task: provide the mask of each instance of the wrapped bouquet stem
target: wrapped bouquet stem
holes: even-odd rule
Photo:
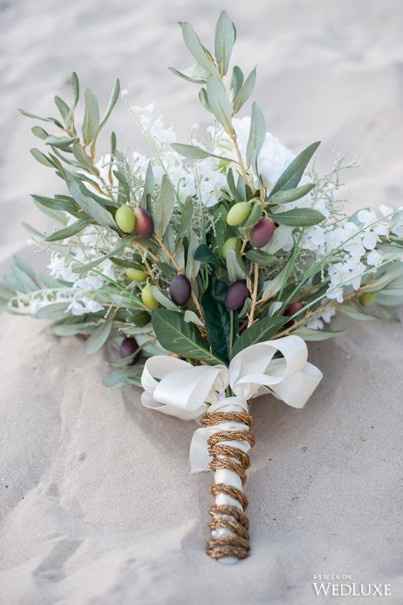
[[[209,409],[202,422],[209,432],[207,444],[210,459],[209,468],[214,471],[214,482],[211,488],[211,493],[214,497],[214,503],[209,510],[211,517],[209,525],[211,536],[207,546],[207,554],[214,559],[226,559],[231,560],[242,559],[248,556],[250,551],[249,536],[249,521],[246,513],[248,502],[244,487],[247,477],[247,471],[250,465],[250,458],[248,452],[254,444],[255,439],[251,431],[252,419],[246,401],[235,397],[228,397]]]
[[[214,503],[210,510],[212,519],[210,523],[211,533],[207,551],[212,558],[244,559],[249,553],[249,524],[246,512],[248,500],[244,490],[248,469],[250,465],[249,451],[254,444],[248,400],[268,391],[289,405],[298,408],[303,407],[323,377],[319,369],[308,362],[308,352],[306,344],[299,336],[292,335],[247,347],[234,357],[228,366],[195,366],[169,356],[154,356],[146,362],[142,377],[143,392],[142,401],[144,406],[159,412],[185,419],[196,419],[200,417],[202,428],[195,430],[190,449],[190,464],[192,472],[214,470],[214,482],[211,488]]]
[[[298,409],[304,406],[323,376],[308,360],[307,342],[337,337],[341,330],[331,325],[335,314],[361,320],[397,318],[396,308],[403,303],[403,209],[365,208],[348,216],[337,197],[344,163],[339,159],[328,172],[320,175],[311,161],[320,143],[314,142],[295,155],[267,131],[263,111],[253,102],[250,114],[240,118],[255,88],[256,68],[248,74],[230,62],[237,29],[224,11],[215,25],[214,51],[208,50],[189,23],[180,22],[183,38],[193,62],[190,68],[172,72],[198,89],[198,98],[209,117],[208,126],[192,128],[188,142],[178,144],[173,128],[166,127],[152,104],[141,109],[132,103],[129,108],[151,149],[148,155],[121,152],[115,132],[109,136],[109,153],[98,155],[98,142],[121,95],[119,79],[115,82],[110,99],[103,112],[94,91],[86,89],[83,96],[77,74],[72,75],[72,98],[55,97],[56,117],[21,112],[37,122],[31,131],[43,146],[30,151],[39,164],[56,172],[63,187],[54,194],[32,196],[37,207],[51,219],[46,233],[28,225],[33,244],[49,251],[49,272],[41,276],[17,257],[0,287],[0,305],[10,312],[51,320],[54,333],[59,336],[85,335],[86,352],[94,355],[107,344],[113,350],[112,371],[104,380],[111,387],[134,385],[143,389],[143,406],[187,421],[199,421],[190,446],[190,470],[214,472],[208,555],[225,562],[246,558],[250,548],[245,483],[254,441],[249,402],[265,392]]]

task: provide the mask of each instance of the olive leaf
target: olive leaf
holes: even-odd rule
[[[235,69],[234,67],[233,78],[236,78],[234,84],[233,88],[234,92],[233,109],[235,114],[239,112],[242,107],[247,101],[250,97],[254,89],[256,81],[256,66],[248,76],[246,80],[243,83],[243,77],[241,85],[238,85],[241,81],[239,74],[235,75]]]
[[[178,153],[189,159],[198,160],[205,159],[209,157],[213,157],[220,160],[229,161],[233,161],[229,158],[212,153],[198,146],[190,145],[188,144],[174,143],[170,146]]]
[[[270,194],[269,200],[271,204],[280,204],[289,203],[298,200],[306,195],[315,187],[315,183],[308,183],[301,186],[294,188],[285,190],[281,190],[274,194]]]
[[[120,94],[120,82],[119,78],[117,78],[114,85],[108,104],[107,108],[104,115],[99,124],[96,135],[97,136],[102,128],[105,124],[110,116],[119,98]]]
[[[148,199],[153,193],[155,185],[155,180],[151,162],[150,160],[147,166],[142,199],[142,207],[146,209]]]
[[[71,323],[70,321],[63,320],[56,323],[52,326],[52,330],[55,335],[60,337],[69,336],[73,336],[85,333],[88,333],[92,332],[94,328],[98,326],[98,320],[94,321],[75,322]],[[70,318],[67,319],[70,320]]]
[[[241,88],[244,81],[244,76],[242,71],[240,67],[236,65],[233,67],[231,80],[230,87],[233,93],[233,97],[236,98]],[[234,108],[234,114],[235,112],[235,106]]]
[[[156,286],[152,286],[152,292],[154,297],[160,304],[162,306],[167,309],[178,312],[180,311],[180,308],[158,288]]]
[[[236,38],[236,30],[234,25],[225,11],[222,11],[216,24],[215,37],[215,55],[219,70],[220,75],[225,76],[228,70],[232,51]]]
[[[111,333],[113,325],[113,320],[108,320],[104,322],[93,331],[91,335],[86,342],[85,349],[87,354],[97,353],[106,343]]]
[[[274,265],[275,261],[275,256],[267,253],[261,250],[257,250],[251,249],[246,252],[245,256],[252,262],[257,264],[262,267],[269,267]]]
[[[194,258],[198,261],[204,264],[208,264],[215,265],[219,262],[218,258],[211,250],[206,244],[202,244],[197,247],[194,253]]]
[[[185,44],[192,55],[198,64],[209,73],[213,75],[217,73],[216,67],[210,54],[202,44],[198,36],[189,23],[185,22],[179,22]]]
[[[366,321],[375,319],[373,316],[369,315],[362,311],[358,304],[350,303],[343,303],[337,307],[338,312],[349,317],[353,319]]]
[[[24,116],[33,119],[38,120],[44,122],[48,122],[52,123],[58,127],[59,128],[63,129],[63,124],[59,121],[56,119],[52,117],[47,117],[39,116],[35,114],[28,112],[20,108],[21,109],[18,109],[19,113]]]
[[[98,101],[94,93],[90,89],[86,89],[84,94],[85,104],[85,108],[82,131],[84,142],[87,145],[96,139],[97,134],[100,123],[100,114]]]
[[[59,148],[62,150],[70,150],[70,146],[77,141],[77,137],[64,137],[48,136],[45,141],[46,144],[51,146],[54,147]]]
[[[327,330],[316,330],[310,329],[306,327],[300,327],[293,333],[299,336],[308,342],[318,342],[334,338],[344,333],[344,330],[333,331]]]
[[[80,219],[67,227],[57,231],[50,235],[45,238],[47,242],[52,242],[62,240],[77,234],[83,230],[87,226],[92,223],[90,219]]]
[[[271,195],[273,195],[278,191],[296,188],[310,160],[320,144],[320,141],[313,143],[300,152],[281,175],[275,184],[271,191]]]
[[[77,203],[71,198],[66,196],[62,196],[53,198],[33,194],[31,196],[36,203],[41,205],[52,210],[68,212],[70,214],[77,217],[82,217],[82,213]]]
[[[171,219],[175,204],[176,198],[176,192],[170,180],[166,174],[164,174],[162,179],[159,197],[153,205],[153,218],[156,232],[162,237],[164,234]]]
[[[54,303],[40,308],[33,316],[37,319],[57,321],[65,317],[67,312],[68,304],[60,302],[61,303]]]
[[[65,174],[65,181],[72,197],[87,215],[91,217],[100,225],[104,226],[115,227],[115,222],[111,214],[99,203],[98,198],[88,195],[89,191],[85,189],[80,182],[74,176],[67,172]]]
[[[226,256],[226,263],[229,281],[231,283],[241,279],[246,279],[246,272],[245,268],[241,259],[237,254],[235,250],[229,250]]]
[[[70,108],[64,100],[60,97],[56,95],[54,99],[55,104],[59,112],[62,117],[65,124],[69,117],[71,113],[71,109]]]
[[[191,282],[195,280],[198,274],[200,267],[200,262],[196,259],[194,255],[200,243],[199,238],[195,231],[191,230],[188,248],[185,271],[186,275]]]
[[[311,208],[296,208],[289,211],[282,213],[277,212],[272,214],[273,220],[277,223],[289,226],[302,227],[309,227],[318,224],[324,220],[325,216],[320,212]]]
[[[44,154],[39,150],[35,148],[33,148],[29,151],[32,155],[38,162],[47,167],[53,168],[55,167],[53,162]]]
[[[256,200],[257,201],[250,200],[251,206],[251,210],[249,215],[245,222],[242,225],[241,230],[247,230],[256,224],[262,216],[263,212],[262,207],[260,201]]]
[[[180,71],[172,67],[167,68],[173,73],[179,77],[183,79],[192,83],[200,84],[204,84],[206,82],[208,75],[205,70],[199,69],[200,74],[204,74],[199,76],[193,75],[196,71],[194,67],[190,68],[189,70],[185,71],[184,70]],[[195,66],[198,67],[200,66]]]
[[[209,109],[213,113],[217,120],[225,129],[228,133],[232,132],[232,124],[231,120],[232,110],[231,104],[228,98],[223,82],[214,77],[210,77],[207,82],[206,88],[207,100]]]
[[[193,210],[193,200],[190,196],[186,198],[185,202],[182,207],[181,212],[181,216],[180,225],[177,231],[178,238],[182,238],[190,235],[192,226]]]
[[[71,83],[73,88],[74,98],[73,107],[73,111],[77,106],[79,101],[80,93],[80,85],[78,76],[76,72],[73,72],[71,76]]]
[[[46,130],[45,131],[42,127],[36,126],[35,126],[30,129],[33,135],[43,140],[45,140],[49,135]]]
[[[266,126],[264,116],[256,103],[253,103],[249,136],[247,146],[246,157],[248,166],[253,165],[257,174],[257,163],[258,157],[265,140],[266,134]]]
[[[214,354],[225,362],[228,363],[229,353],[230,321],[230,316],[224,304],[217,301],[212,295],[210,288],[203,294],[201,301],[207,326],[208,340]]]
[[[104,377],[103,382],[104,385],[111,388],[119,388],[125,385],[131,385],[139,387],[142,387],[141,378],[144,366],[142,365],[137,365],[112,371]]]
[[[158,309],[152,313],[152,324],[158,341],[162,347],[185,358],[202,361],[211,364],[219,364],[223,361],[217,357],[207,349],[194,324],[185,322],[182,314],[166,309]]]
[[[71,149],[74,156],[81,165],[87,171],[92,174],[96,176],[98,175],[98,171],[93,165],[90,158],[87,155],[78,141],[75,141],[73,144]]]
[[[240,351],[249,346],[269,339],[277,333],[278,333],[279,329],[289,321],[288,317],[278,315],[274,317],[266,317],[257,321],[240,335],[235,341],[232,352],[232,356],[236,355]]]

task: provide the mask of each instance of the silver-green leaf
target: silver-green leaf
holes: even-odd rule
[[[215,34],[215,56],[219,69],[220,75],[225,76],[228,70],[232,51],[236,36],[236,31],[233,23],[226,12],[222,11],[217,22]]]
[[[106,343],[111,333],[113,324],[114,323],[110,320],[104,322],[93,331],[91,335],[86,342],[85,349],[87,354],[97,353]]]
[[[257,162],[260,151],[264,143],[266,135],[266,126],[263,114],[255,102],[254,104],[253,102],[249,137],[247,147],[246,157],[248,166],[253,166],[257,173]]]
[[[273,195],[278,191],[292,189],[297,187],[310,160],[320,144],[320,140],[319,142],[315,142],[310,145],[301,152],[297,156],[289,165],[279,178],[275,184],[271,191],[271,195]]]
[[[233,88],[234,92],[234,96],[233,105],[234,113],[238,113],[242,107],[247,101],[250,97],[254,89],[256,81],[256,68],[254,68],[244,82],[242,82],[241,86],[236,82]],[[239,79],[239,75],[235,76],[235,69],[234,67],[233,78],[237,76],[237,80]]]
[[[185,22],[180,22],[179,24],[182,30],[182,33],[185,44],[197,63],[209,73],[213,75],[217,73],[216,67],[212,58],[205,47],[202,44],[198,36],[189,23]]]
[[[272,214],[273,220],[278,223],[289,226],[302,227],[309,227],[321,223],[326,217],[320,212],[311,208],[295,208],[289,211],[281,213],[276,212]]]
[[[185,322],[182,314],[166,309],[158,309],[152,313],[152,323],[158,342],[167,350],[177,354],[184,358],[203,361],[209,364],[218,364],[223,362],[216,357],[207,349],[194,324]]]
[[[100,116],[98,100],[95,95],[90,89],[86,89],[84,97],[85,99],[85,109],[82,130],[84,142],[87,145],[96,139],[97,134],[100,123]]]

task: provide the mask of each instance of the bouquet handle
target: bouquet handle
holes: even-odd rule
[[[211,536],[207,544],[207,554],[212,558],[228,564],[247,557],[250,551],[249,540],[249,522],[246,512],[248,504],[248,500],[244,492],[244,487],[250,462],[248,451],[256,442],[251,432],[252,418],[245,406],[235,405],[231,411],[220,411],[207,413],[201,421],[204,426],[215,430],[208,439],[208,449],[210,457],[209,469],[214,471],[214,482],[210,490],[214,498],[214,502],[209,511],[212,518],[209,525]]]

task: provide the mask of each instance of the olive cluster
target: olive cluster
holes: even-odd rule
[[[120,230],[126,234],[133,234],[140,239],[148,239],[152,237],[154,233],[154,225],[152,217],[148,211],[142,208],[138,208],[132,209],[129,205],[125,204],[118,208],[115,215],[115,220]],[[171,282],[169,286],[169,291],[170,297],[175,304],[183,306],[187,303],[191,295],[191,285],[186,276],[179,274]],[[148,283],[141,289],[141,296],[144,306],[151,311],[158,308],[159,304],[154,295],[152,285]],[[138,283],[147,281],[147,272],[142,268],[127,268],[126,275],[129,280]]]
[[[132,209],[129,205],[125,204],[116,209],[115,220],[120,230],[127,234],[133,234],[142,239],[147,239],[153,236],[154,230],[154,225],[153,220],[149,212],[142,208],[138,208]]]
[[[251,246],[258,249],[264,247],[272,238],[276,227],[275,223],[267,217],[261,217],[250,230],[248,240]],[[230,285],[227,294],[225,302],[227,309],[234,311],[240,309],[243,305],[245,301],[250,295],[249,291],[244,280],[239,280]],[[234,204],[229,211],[226,217],[227,224],[232,227],[241,227],[246,222],[250,215],[252,207],[250,202],[245,201]],[[243,244],[239,238],[234,236],[227,239],[224,244],[222,250],[222,254],[225,259],[230,251],[240,252]]]

